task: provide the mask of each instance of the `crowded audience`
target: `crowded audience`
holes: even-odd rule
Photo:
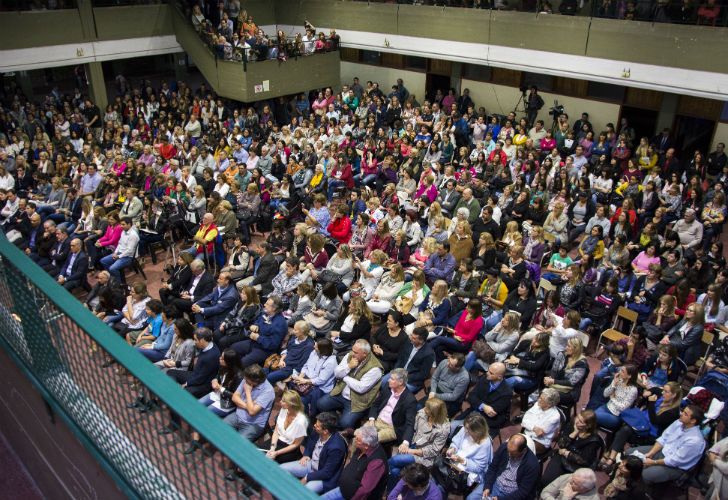
[[[722,242],[728,163],[723,143],[713,151],[677,153],[664,136],[638,138],[626,121],[594,131],[586,112],[576,122],[564,112],[546,133],[542,119],[482,114],[468,94],[431,97],[416,104],[401,78],[387,94],[376,82],[355,80],[338,91],[328,88],[253,106],[227,101],[178,81],[116,96],[104,111],[86,97],[52,96],[37,104],[17,94],[0,112],[0,226],[8,239],[130,344],[245,438],[252,441],[309,489],[328,498],[443,498],[452,493],[468,498],[623,498],[685,482],[711,466],[716,499],[725,488],[725,447],[713,438],[725,430],[726,412],[714,407],[728,397],[728,275]],[[142,412],[155,411],[155,402],[142,395],[128,406]],[[601,333],[610,326],[624,334],[597,344]],[[178,416],[160,433],[182,432]],[[207,445],[194,435],[187,455]],[[225,478],[235,480],[242,472],[231,468]]]

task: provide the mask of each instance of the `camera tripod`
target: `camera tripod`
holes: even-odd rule
[[[513,113],[517,115],[519,111],[520,112],[527,114],[526,107],[526,93],[525,91],[521,93],[521,94],[513,109]]]

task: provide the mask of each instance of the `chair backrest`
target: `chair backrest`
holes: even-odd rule
[[[625,328],[622,333],[629,334],[636,326],[638,318],[638,313],[624,306],[620,306],[617,311],[617,314],[615,318],[614,324],[615,330],[619,320],[628,321],[631,325],[629,329]]]
[[[578,335],[582,342],[584,350],[588,347],[590,342],[591,338],[587,333],[580,331],[579,330]]]
[[[539,282],[539,289],[542,289],[547,292],[549,291],[553,291],[557,289],[556,285],[552,284],[551,282],[546,279],[542,277]]]

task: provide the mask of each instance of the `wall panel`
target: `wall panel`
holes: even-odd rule
[[[112,40],[150,36],[173,35],[174,31],[171,16],[172,12],[168,6],[163,4],[156,5],[143,5],[97,8],[93,10],[97,33],[100,40]]]
[[[0,12],[0,31],[2,38],[1,50],[5,50],[56,45],[70,44],[89,40],[84,35],[79,11],[75,9],[62,9],[64,10],[28,12]]]

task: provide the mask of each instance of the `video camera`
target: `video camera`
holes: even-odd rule
[[[554,106],[550,108],[549,113],[549,115],[552,115],[554,120],[555,120],[561,115],[565,113],[565,107],[562,105],[558,104],[557,100],[554,101]]]

